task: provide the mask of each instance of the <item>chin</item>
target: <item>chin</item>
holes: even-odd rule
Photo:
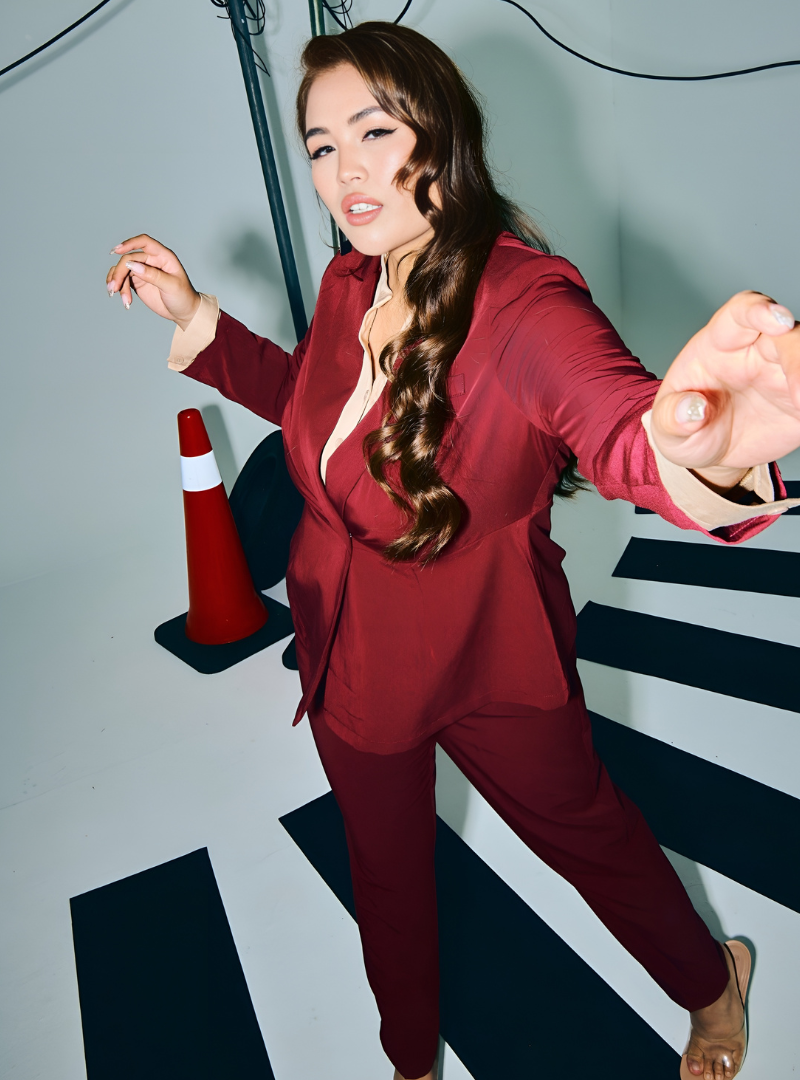
[[[354,250],[366,256],[379,256],[386,253],[387,248],[377,241],[371,241],[365,237],[362,239],[357,235],[354,237],[342,231]]]

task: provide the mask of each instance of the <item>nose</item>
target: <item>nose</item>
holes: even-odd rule
[[[358,147],[340,147],[338,157],[338,178],[341,185],[348,185],[366,180],[367,171]]]

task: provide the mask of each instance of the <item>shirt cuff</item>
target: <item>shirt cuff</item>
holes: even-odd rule
[[[659,451],[652,437],[650,424],[651,410],[642,415],[642,423],[655,458],[661,482],[676,507],[702,528],[709,532],[722,527],[738,524],[762,515],[778,515],[800,503],[798,497],[774,501],[774,489],[769,464],[764,464],[753,467],[743,477],[738,486],[752,492],[763,501],[757,504],[744,505],[730,501],[709,488],[689,470],[670,461]]]
[[[200,293],[200,304],[185,331],[176,325],[167,362],[170,369],[182,372],[190,365],[197,355],[210,345],[215,338],[217,324],[220,314],[219,304],[215,296]]]

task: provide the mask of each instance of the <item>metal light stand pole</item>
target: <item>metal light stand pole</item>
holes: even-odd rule
[[[312,37],[323,35],[326,33],[324,19],[324,7],[321,0],[309,0],[309,6],[311,25],[311,31]]]
[[[301,340],[307,332],[308,326],[272,145],[262,95],[251,45],[251,38],[242,0],[228,0],[228,11],[232,23],[264,178],[297,340]],[[297,671],[295,640],[293,636],[282,655],[283,666]],[[285,459],[275,459],[275,469],[286,475]]]
[[[308,327],[292,245],[262,96],[251,46],[251,40],[243,0],[229,0],[228,8],[233,28],[244,80],[273,222],[296,335],[298,342],[305,334]]]

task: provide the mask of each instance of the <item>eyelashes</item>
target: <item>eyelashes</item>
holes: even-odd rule
[[[382,128],[372,128],[365,132],[363,140],[374,141],[393,133],[398,129]],[[326,144],[315,149],[310,155],[310,160],[314,161],[326,156],[334,150],[334,147]]]
[[[386,135],[391,134],[398,129],[380,128],[373,128],[366,132],[364,138],[368,138],[369,136],[373,136],[376,138],[380,138]]]

